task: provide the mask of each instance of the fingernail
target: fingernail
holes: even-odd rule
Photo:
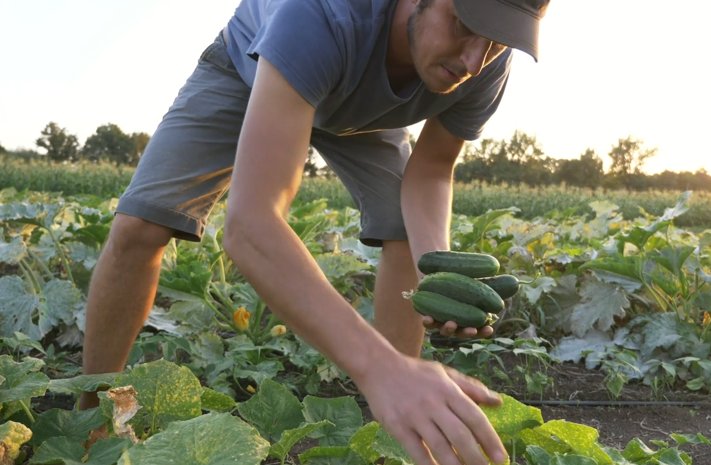
[[[510,463],[509,460],[508,454],[505,452],[494,452],[491,457],[489,457],[492,463],[496,465],[506,465]]]
[[[488,394],[491,399],[500,401],[502,399],[501,395],[497,392],[496,391],[488,390]]]

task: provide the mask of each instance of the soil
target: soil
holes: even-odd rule
[[[670,433],[693,434],[700,433],[711,440],[711,396],[683,390],[668,390],[661,393],[654,393],[651,388],[640,383],[628,383],[618,399],[613,399],[605,386],[603,373],[587,370],[581,366],[573,364],[563,364],[552,369],[555,382],[554,393],[546,395],[547,401],[533,400],[525,402],[541,409],[544,420],[561,419],[591,426],[599,430],[599,443],[622,450],[631,439],[638,438],[654,449],[653,440],[662,440],[672,445],[676,443],[669,437]],[[695,465],[711,465],[711,446],[689,444],[679,448],[691,456]],[[521,401],[525,397],[508,392]]]

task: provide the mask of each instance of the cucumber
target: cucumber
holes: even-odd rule
[[[425,276],[420,282],[417,290],[434,292],[464,303],[472,305],[481,309],[485,312],[494,313],[498,313],[502,311],[505,305],[503,300],[496,291],[480,280],[468,277],[458,273],[448,272],[436,272]]]
[[[491,255],[471,252],[441,251],[433,251],[423,254],[419,259],[417,264],[418,268],[422,273],[427,274],[444,271],[454,272],[474,278],[494,276],[499,271],[500,265],[497,259]]]
[[[521,283],[517,277],[509,274],[502,274],[496,276],[477,279],[491,288],[503,299],[510,298],[518,292]]]
[[[476,307],[430,291],[421,291],[417,290],[410,297],[416,311],[424,315],[430,316],[436,321],[442,323],[449,321],[454,321],[459,327],[472,327],[479,328],[492,323],[497,319],[496,315],[487,313]]]

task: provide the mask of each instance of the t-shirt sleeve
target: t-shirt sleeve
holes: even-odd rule
[[[270,16],[270,17],[258,31],[246,53],[253,58],[263,57],[279,70],[285,78],[308,103],[315,107],[326,97],[337,84],[343,71],[343,54],[339,46],[341,42],[322,2],[311,0],[286,0]]]
[[[454,105],[438,115],[438,118],[445,128],[453,134],[466,140],[474,140],[480,137],[486,123],[497,109],[503,96],[511,66],[512,53],[509,51],[498,58],[485,68],[483,73],[466,89],[467,95]]]

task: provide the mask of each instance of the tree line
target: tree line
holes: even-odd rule
[[[0,146],[0,153],[6,153],[26,158],[43,158],[50,162],[71,163],[83,160],[96,162],[105,161],[118,165],[135,166],[150,140],[150,136],[144,132],[125,133],[117,124],[109,123],[98,127],[94,133],[86,139],[82,146],[76,135],[72,134],[55,122],[49,122],[41,132],[35,143],[36,147],[42,151],[30,149],[22,149],[10,151]]]
[[[577,187],[640,190],[660,189],[677,190],[711,190],[711,176],[703,169],[693,172],[674,172],[669,170],[656,174],[643,173],[644,164],[657,153],[657,149],[645,147],[642,141],[630,137],[619,139],[607,155],[611,161],[609,168],[605,172],[602,158],[593,149],[587,149],[576,159],[557,159],[546,156],[535,137],[517,130],[509,140],[482,139],[478,144],[466,144],[460,162],[456,165],[454,176],[456,181],[467,183],[479,181],[495,184],[538,186],[563,184]]]
[[[467,143],[454,172],[455,180],[462,183],[483,182],[498,184],[539,186],[564,184],[577,187],[640,190],[658,189],[681,190],[711,190],[711,176],[703,169],[693,172],[676,172],[668,170],[654,175],[644,173],[643,168],[646,162],[656,154],[656,149],[646,147],[642,141],[630,137],[619,139],[607,155],[611,161],[609,168],[604,171],[602,158],[592,149],[587,149],[576,159],[557,159],[546,155],[535,137],[517,130],[509,140],[483,139],[476,143]],[[49,122],[41,133],[35,145],[46,153],[33,150],[8,151],[0,145],[0,152],[26,157],[41,157],[54,162],[74,162],[82,160],[106,161],[119,165],[135,166],[150,140],[150,136],[143,132],[127,134],[115,124],[110,123],[100,126],[81,146],[77,137],[54,122]],[[305,175],[310,177],[334,175],[328,167],[319,162],[317,153],[311,147],[304,167]],[[412,138],[410,143],[414,146],[416,139]]]

